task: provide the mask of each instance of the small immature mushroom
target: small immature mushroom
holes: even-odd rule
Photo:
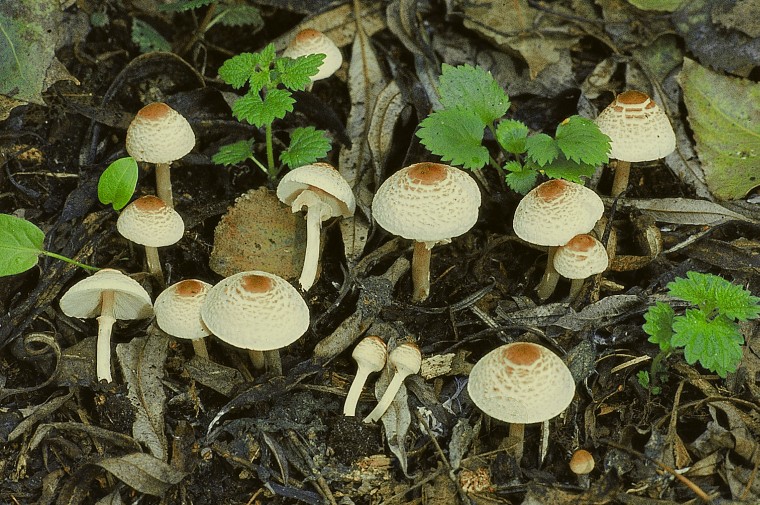
[[[147,263],[149,271],[163,282],[163,273],[157,248],[174,244],[180,240],[184,233],[184,223],[180,215],[160,198],[149,195],[138,198],[123,209],[117,220],[117,230],[125,238],[135,243],[145,246]]]
[[[385,365],[387,354],[387,347],[384,341],[378,336],[368,336],[359,342],[352,353],[352,357],[357,363],[358,369],[350,388],[344,404],[344,415],[352,417],[355,416],[356,407],[364,385],[368,377],[371,373],[381,371]]]
[[[525,195],[516,208],[513,223],[513,228],[517,236],[528,243],[549,247],[546,267],[540,283],[537,287],[539,299],[546,300],[554,292],[559,276],[554,268],[554,257],[557,247],[565,244],[576,235],[590,232],[604,213],[604,205],[600,197],[592,190],[582,185],[559,179],[554,179],[541,184]]]
[[[589,487],[589,478],[588,474],[594,469],[595,465],[594,459],[591,453],[584,449],[579,449],[574,452],[569,462],[570,469],[577,477],[579,483],[582,487],[587,488]]]
[[[324,54],[325,56],[317,74],[310,77],[312,82],[327,78],[333,75],[342,64],[343,58],[341,51],[332,40],[320,31],[312,29],[304,29],[298,33],[290,43],[281,56],[295,59],[301,56],[305,56],[313,54]]]
[[[403,168],[389,177],[377,190],[372,205],[373,217],[380,226],[391,233],[414,241],[412,268],[413,291],[412,300],[416,302],[423,301],[428,297],[430,288],[430,263],[432,247],[439,243],[449,243],[450,239],[468,231],[476,223],[482,196],[476,182],[463,171],[445,164],[422,162]]]
[[[165,332],[177,338],[187,339],[191,340],[196,355],[208,360],[209,357],[204,340],[211,333],[201,319],[200,311],[207,293],[211,289],[211,284],[196,279],[187,279],[173,284],[160,293],[154,302],[154,310],[158,326]]]
[[[277,196],[284,203],[291,206],[293,213],[299,212],[306,206],[307,232],[307,245],[303,267],[299,282],[304,291],[308,291],[315,282],[320,251],[320,243],[321,223],[333,217],[351,217],[354,213],[356,204],[354,196],[348,183],[335,168],[326,163],[315,163],[296,168],[284,175],[277,188]]]
[[[400,345],[391,351],[388,357],[389,362],[393,365],[395,372],[383,395],[374,409],[364,418],[363,422],[368,423],[378,421],[390,406],[402,385],[404,380],[410,375],[418,373],[420,369],[422,359],[419,347],[415,343],[408,342]]]
[[[477,407],[491,417],[511,424],[509,436],[516,441],[515,457],[519,463],[523,453],[524,424],[533,423],[543,423],[558,415],[568,407],[575,393],[575,383],[569,369],[559,357],[548,349],[537,344],[526,342],[517,342],[498,347],[487,354],[476,363],[470,373],[468,385],[468,393]]]
[[[587,234],[579,234],[574,237],[566,244],[557,248],[553,261],[555,270],[562,276],[571,280],[571,288],[568,296],[570,300],[574,299],[580,291],[585,280],[593,275],[601,273],[607,269],[609,261],[606,249],[596,238]]]
[[[662,158],[675,151],[675,134],[667,116],[648,95],[640,91],[629,90],[619,94],[612,103],[599,114],[595,121],[601,132],[611,138],[610,158],[618,160],[611,192],[612,197],[618,197],[628,186],[631,162],[650,161]]]
[[[195,144],[195,135],[187,120],[179,113],[164,103],[156,102],[147,105],[138,111],[128,128],[125,143],[128,154],[139,162],[156,163],[156,178],[157,196],[173,208],[173,200],[170,176],[170,166],[172,162],[178,160],[190,152]]]
[[[247,271],[235,274],[224,279],[210,289],[201,308],[201,316],[208,329],[218,338],[237,348],[248,349],[254,366],[262,369],[265,364],[274,374],[281,374],[282,367],[278,350],[285,347],[300,338],[308,329],[310,318],[308,306],[296,289],[286,281],[277,275],[260,271]]]
[[[97,381],[105,380],[110,383],[112,379],[110,364],[110,339],[113,325],[117,319],[141,319],[150,317],[153,313],[150,296],[141,285],[129,277],[114,269],[101,269],[91,276],[80,281],[74,285],[61,297],[60,307],[64,314],[70,317],[86,318],[97,317],[98,323],[98,332],[96,350]]]

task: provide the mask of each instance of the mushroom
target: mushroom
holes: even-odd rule
[[[70,317],[85,318],[98,317],[98,332],[96,350],[96,368],[98,381],[105,380],[110,383],[112,379],[110,364],[110,339],[113,325],[117,319],[127,320],[149,318],[153,313],[150,296],[140,284],[117,270],[105,268],[98,271],[91,276],[80,281],[71,287],[61,298],[59,305],[64,314]]]
[[[609,261],[606,249],[596,238],[587,234],[578,234],[564,245],[557,248],[553,260],[554,267],[558,274],[571,280],[571,288],[568,296],[570,300],[574,299],[580,291],[586,278],[603,272],[607,269]]]
[[[139,110],[127,129],[125,144],[128,154],[139,162],[147,162],[156,164],[156,187],[158,197],[165,201],[169,207],[173,207],[172,187],[170,177],[170,166],[172,162],[181,158],[191,151],[195,144],[195,135],[187,120],[180,114],[163,102],[156,102],[147,105]]]
[[[378,336],[367,336],[357,344],[352,353],[352,357],[357,363],[358,369],[354,379],[349,389],[344,406],[344,415],[352,417],[355,416],[356,407],[364,385],[368,377],[371,373],[381,371],[385,365],[387,354],[387,347],[384,341]]]
[[[145,246],[146,256],[149,271],[163,282],[163,273],[157,248],[174,244],[180,240],[184,233],[184,222],[179,214],[163,200],[157,197],[149,195],[138,198],[123,209],[117,220],[117,230],[125,238],[135,243]]]
[[[519,463],[523,452],[524,424],[533,423],[545,423],[565,410],[572,400],[575,390],[575,383],[569,369],[559,357],[548,349],[540,345],[527,342],[517,342],[498,347],[487,354],[476,363],[470,373],[468,385],[468,393],[477,407],[490,417],[510,423],[509,437],[515,441],[515,457]],[[546,430],[548,425],[544,424]]]
[[[375,408],[364,418],[363,422],[368,423],[378,421],[390,406],[402,385],[404,380],[410,375],[418,373],[420,369],[422,359],[419,347],[415,343],[408,342],[400,345],[391,351],[388,356],[388,360],[395,370],[394,374],[384,393]]]
[[[569,469],[576,475],[579,485],[585,488],[589,488],[589,478],[588,474],[594,469],[595,465],[594,459],[591,453],[584,449],[578,449],[573,454],[569,462]]]
[[[296,289],[278,275],[260,271],[246,271],[235,274],[224,279],[210,289],[201,308],[201,318],[208,328],[216,337],[238,348],[248,349],[254,366],[260,369],[266,365],[274,374],[281,374],[282,367],[278,350],[292,343],[302,336],[308,328],[310,319],[308,306]]]
[[[430,288],[430,263],[432,247],[439,243],[449,243],[451,238],[467,232],[477,221],[481,195],[476,182],[462,170],[443,164],[428,162],[422,162],[404,168],[393,174],[378,188],[372,203],[372,211],[374,218],[380,226],[391,233],[414,241],[412,268],[413,291],[412,300],[416,302],[423,301],[428,297]]]
[[[611,141],[610,157],[617,160],[611,195],[616,198],[627,188],[631,162],[650,161],[665,157],[675,150],[675,134],[667,116],[648,95],[640,91],[630,90],[618,95],[612,103],[601,112],[595,121],[601,132],[610,137]]]
[[[517,206],[513,220],[513,228],[517,236],[529,243],[541,246],[548,246],[548,258],[542,279],[536,289],[541,300],[546,300],[554,292],[559,276],[554,268],[554,257],[557,247],[566,244],[573,236],[591,231],[604,212],[604,205],[600,197],[593,191],[579,184],[559,179],[554,179],[541,184],[525,195]]]
[[[208,360],[209,356],[203,339],[211,333],[202,320],[200,315],[201,307],[210,288],[211,284],[195,279],[186,279],[171,285],[159,294],[154,303],[154,310],[157,324],[164,332],[177,338],[187,339],[191,340],[196,355]]]
[[[304,29],[297,34],[284,51],[282,56],[294,59],[303,56],[314,54],[324,54],[325,58],[320,66],[317,74],[310,77],[312,83],[332,76],[342,64],[343,58],[341,51],[331,39],[323,33],[317,30],[311,29]]]
[[[284,203],[291,206],[293,213],[299,212],[306,206],[307,234],[307,244],[303,267],[299,282],[304,291],[308,291],[315,281],[320,251],[321,222],[334,217],[351,217],[354,213],[356,204],[354,196],[348,183],[335,168],[326,163],[315,163],[296,168],[284,175],[277,188],[277,196]]]

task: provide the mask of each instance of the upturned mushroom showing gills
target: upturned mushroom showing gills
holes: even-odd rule
[[[353,359],[357,362],[358,368],[357,372],[347,395],[344,406],[344,416],[355,416],[356,409],[359,398],[364,385],[367,379],[371,373],[381,371],[385,365],[387,356],[387,348],[385,343],[379,336],[367,336],[356,345],[352,354]]]
[[[651,161],[663,158],[675,150],[675,134],[667,116],[648,95],[640,91],[630,90],[619,94],[612,103],[601,112],[595,121],[601,132],[611,138],[610,158],[618,159],[611,191],[613,197],[619,196],[628,186],[631,162]]]
[[[312,54],[324,54],[325,56],[317,74],[310,77],[312,82],[330,77],[334,74],[341,65],[343,60],[342,54],[340,50],[332,40],[323,33],[317,30],[311,29],[304,29],[297,34],[285,50],[282,55],[291,58],[295,58]]]
[[[374,409],[364,418],[363,422],[367,423],[374,422],[380,419],[389,408],[406,378],[411,375],[416,374],[420,371],[422,358],[420,349],[415,343],[408,342],[400,345],[391,351],[388,357],[388,361],[394,367],[395,372],[383,395]]]
[[[281,277],[270,273],[259,271],[247,271],[238,273],[224,279],[210,289],[201,308],[201,316],[208,329],[219,339],[235,347],[249,350],[252,362],[256,368],[263,368],[265,364],[274,374],[281,374],[282,368],[278,349],[283,348],[299,339],[308,329],[310,318],[308,306],[297,290]]]
[[[98,317],[98,332],[96,348],[96,368],[98,381],[105,380],[110,383],[112,379],[110,363],[110,339],[113,325],[117,319],[141,319],[151,317],[153,310],[150,297],[140,284],[117,270],[109,269],[101,269],[91,276],[80,281],[69,289],[60,299],[60,309],[69,317],[85,318]]]
[[[307,244],[303,267],[299,282],[304,291],[308,291],[315,282],[320,252],[321,223],[333,217],[351,217],[354,213],[356,204],[354,196],[348,183],[335,168],[326,163],[315,163],[296,168],[284,175],[277,188],[277,196],[284,203],[291,206],[292,212],[296,213],[306,208],[307,232]]]
[[[163,102],[156,102],[147,105],[140,109],[128,127],[125,144],[128,154],[139,162],[156,163],[156,189],[158,197],[165,201],[168,206],[173,207],[173,199],[170,175],[170,165],[190,152],[195,144],[195,135],[187,120],[180,114]]]
[[[207,294],[211,287],[209,283],[194,279],[186,279],[173,284],[160,293],[153,304],[156,317],[156,322],[161,330],[174,337],[191,340],[196,355],[205,359],[210,359],[204,340],[211,333],[203,322],[201,316],[201,308]]]
[[[431,250],[435,244],[450,242],[451,238],[464,234],[476,223],[481,200],[480,191],[475,181],[462,170],[440,163],[422,162],[404,168],[393,174],[378,188],[372,203],[373,217],[380,226],[392,234],[415,241],[412,263],[413,301],[418,302],[427,299],[430,289],[430,270]]]

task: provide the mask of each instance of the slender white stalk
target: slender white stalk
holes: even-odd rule
[[[206,345],[205,344],[205,338],[201,338],[197,339],[193,339],[191,342],[196,356],[200,357],[207,360],[210,360]]]
[[[554,292],[560,277],[554,266],[554,257],[558,247],[550,247],[548,251],[547,264],[544,273],[540,282],[536,289],[539,299],[543,301],[549,298]]]
[[[320,240],[322,216],[321,204],[307,206],[307,244],[302,272],[299,279],[299,283],[304,291],[308,291],[312,286],[315,280],[318,264],[320,249]]]
[[[170,163],[157,163],[155,168],[156,186],[156,192],[158,197],[166,203],[166,205],[173,208],[173,199],[172,186],[170,176]]]
[[[352,417],[356,415],[356,408],[362,391],[368,377],[372,371],[369,367],[360,367],[357,372],[349,390],[346,398],[343,411],[344,415]]]
[[[390,406],[404,381],[406,377],[411,374],[397,371],[388,386],[375,408],[363,420],[364,423],[370,423],[379,420]]]
[[[149,272],[155,277],[163,282],[164,277],[159,254],[157,247],[145,246],[146,258]]]
[[[98,332],[96,348],[96,363],[97,377],[98,381],[105,380],[108,382],[112,382],[110,359],[111,352],[110,343],[112,328],[116,320],[114,316],[114,292],[111,290],[102,291],[101,298],[101,315],[97,318],[98,324]]]

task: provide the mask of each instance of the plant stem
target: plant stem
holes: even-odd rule
[[[272,136],[272,124],[267,122],[265,131],[266,145],[267,157],[268,173],[270,180],[274,180],[276,173],[274,165],[273,145]]]
[[[84,264],[72,259],[53,252],[43,250],[41,254],[61,260],[79,267],[92,272],[100,270],[100,268]]]

